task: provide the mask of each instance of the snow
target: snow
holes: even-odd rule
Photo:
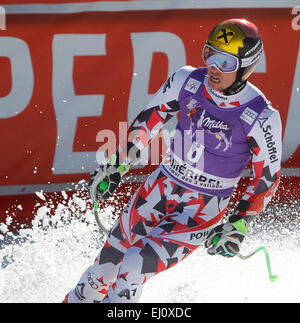
[[[260,221],[255,221],[251,227],[251,231],[243,243],[241,253],[245,255],[263,245],[268,249],[273,273],[278,275],[278,281],[269,282],[264,252],[259,252],[247,260],[208,255],[205,249],[201,247],[179,264],[155,276],[146,282],[140,302],[147,303],[196,303],[225,302],[236,303],[259,302],[263,303],[274,302],[300,302],[300,283],[298,276],[300,265],[300,231],[299,206],[295,204],[280,204],[268,208]],[[2,303],[54,303],[61,302],[70,289],[75,286],[83,271],[93,262],[105,240],[105,236],[97,227],[92,210],[87,209],[86,200],[74,195],[68,202],[58,205],[53,216],[49,216],[52,207],[42,206],[37,208],[36,216],[30,229],[22,229],[16,234],[9,232],[6,224],[0,223],[0,255],[2,260],[0,272],[0,299]],[[101,212],[108,217],[116,211],[111,206]],[[62,196],[67,197],[63,191]]]
[[[43,192],[41,189],[41,192],[36,191],[35,194],[41,199],[45,201],[46,199],[44,195],[43,196]]]

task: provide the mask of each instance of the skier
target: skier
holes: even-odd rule
[[[100,170],[92,175],[89,187],[91,200],[96,201],[110,197],[131,165],[136,163],[154,135],[173,116],[177,116],[178,120],[169,151],[163,161],[140,187],[113,226],[103,247],[95,261],[83,274],[77,285],[66,297],[64,302],[138,302],[144,283],[154,275],[173,266],[185,258],[201,245],[205,245],[210,255],[236,256],[249,229],[249,224],[263,210],[274,194],[279,184],[281,155],[281,122],[279,112],[273,108],[261,91],[247,81],[263,53],[263,44],[256,25],[244,19],[230,19],[219,24],[212,30],[203,49],[203,59],[207,68],[182,67],[172,75],[152,98],[146,107],[137,117],[128,131],[128,140],[106,164],[100,166]],[[224,217],[229,200],[249,160],[252,164],[253,176],[247,189],[231,215]],[[100,192],[99,183],[108,182],[107,188]]]

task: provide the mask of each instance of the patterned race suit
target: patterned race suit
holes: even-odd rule
[[[253,176],[246,191],[229,220],[233,222],[243,218],[249,223],[263,210],[274,194],[279,183],[281,152],[281,123],[279,114],[261,92],[249,82],[241,91],[233,95],[227,95],[213,90],[208,86],[207,69],[185,66],[172,75],[154,96],[144,110],[138,115],[129,131],[136,134],[128,137],[130,142],[141,150],[147,146],[154,136],[171,117],[177,116],[178,120],[175,133],[168,153],[161,164],[140,187],[112,228],[106,242],[93,265],[87,269],[76,286],[66,297],[67,302],[137,302],[140,297],[143,285],[152,276],[175,265],[202,244],[213,227],[221,222],[230,198],[244,170],[251,160]]]

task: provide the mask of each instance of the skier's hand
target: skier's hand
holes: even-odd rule
[[[116,167],[113,164],[112,159],[106,163],[108,164],[101,165],[100,168],[91,174],[91,178],[88,185],[88,189],[90,197],[94,202],[98,202],[99,200],[108,199],[119,185],[121,181],[122,176],[129,170],[129,166],[123,164]]]
[[[248,229],[248,223],[243,219],[241,219],[232,223],[227,222],[223,224],[216,226],[210,233],[205,243],[205,247],[208,248],[207,252],[211,255],[215,255],[218,254],[227,257],[233,257],[240,251],[241,244],[245,237],[247,233]]]

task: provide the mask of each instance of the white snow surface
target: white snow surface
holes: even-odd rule
[[[205,248],[201,247],[180,263],[146,281],[140,303],[243,303],[300,302],[300,282],[298,273],[300,268],[300,209],[298,201],[290,204],[277,204],[267,208],[260,220],[256,220],[252,223],[250,231],[243,243],[241,253],[245,255],[263,245],[269,250],[272,272],[278,276],[277,282],[269,282],[265,257],[262,251],[245,260],[208,255]],[[105,236],[97,227],[92,210],[87,208],[85,199],[75,195],[68,201],[57,206],[54,216],[48,216],[52,205],[38,207],[30,229],[22,229],[13,234],[7,230],[6,224],[0,224],[0,254],[1,258],[0,279],[0,303],[60,303],[71,288],[75,286],[84,270],[93,262],[105,240]],[[121,206],[103,209],[103,216],[111,217],[111,214],[120,212]]]

